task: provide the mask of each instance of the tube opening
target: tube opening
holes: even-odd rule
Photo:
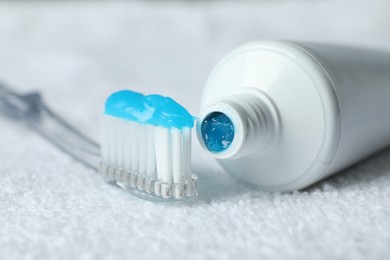
[[[230,118],[225,114],[221,112],[212,112],[205,117],[201,124],[201,134],[205,145],[208,150],[213,153],[219,153],[224,151],[228,149],[231,145],[234,139],[235,131],[234,126]]]
[[[236,93],[226,96],[222,99],[214,101],[202,111],[197,122],[197,135],[202,147],[214,157],[218,159],[237,159],[243,157],[254,157],[268,152],[276,141],[279,130],[279,123],[278,112],[272,101],[266,94],[259,90],[253,88],[247,87]]]

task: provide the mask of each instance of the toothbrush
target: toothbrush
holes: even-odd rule
[[[10,119],[15,121],[24,123],[29,129],[37,133],[68,155],[94,171],[100,171],[109,181],[146,199],[172,201],[193,197],[197,195],[197,176],[191,173],[190,163],[191,151],[191,130],[194,120],[186,110],[171,99],[156,95],[150,95],[144,100],[149,106],[147,111],[137,110],[134,115],[141,121],[142,117],[151,115],[150,111],[155,111],[153,120],[147,120],[143,123],[137,122],[135,117],[131,119],[132,111],[122,111],[123,119],[120,115],[121,111],[114,107],[127,102],[128,108],[136,108],[136,105],[128,105],[133,101],[140,101],[145,98],[141,94],[129,91],[123,91],[128,94],[132,93],[135,98],[130,100],[120,100],[126,95],[114,94],[107,100],[119,102],[109,102],[102,120],[113,124],[103,125],[103,131],[102,147],[73,127],[50,109],[43,101],[39,92],[33,92],[25,94],[16,93],[8,86],[0,82],[0,113]],[[117,165],[131,165],[132,168],[122,168]],[[111,130],[118,131],[120,130],[124,132],[111,132]]]
[[[106,101],[105,111],[101,119],[102,130],[101,147],[102,161],[100,169],[102,174],[126,189],[131,189],[139,195],[151,198],[158,197],[165,199],[182,199],[186,197],[194,197],[197,193],[197,177],[191,173],[191,131],[194,124],[194,118],[180,105],[170,98],[157,95],[151,95],[145,96],[139,93],[127,90],[123,90],[112,94]]]
[[[63,152],[92,170],[97,171],[100,160],[100,154],[99,145],[95,142],[70,125],[47,106],[44,102],[39,92],[32,92],[25,94],[16,93],[13,89],[5,84],[0,82],[0,114],[14,121],[23,123],[28,129],[33,131],[51,143]]]

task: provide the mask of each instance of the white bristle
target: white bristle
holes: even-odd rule
[[[139,139],[138,143],[139,147],[138,153],[139,167],[139,175],[144,176],[146,176],[146,172],[148,160],[147,155],[147,137],[148,139],[147,132],[147,125],[145,124],[140,124],[139,127],[140,132],[139,133]]]
[[[160,127],[156,127],[154,131],[154,139],[156,155],[156,163],[157,173],[158,179],[170,184],[172,181],[172,162],[171,143],[171,139],[170,128]]]
[[[146,139],[147,145],[146,143],[147,149],[147,158],[148,156],[147,165],[147,174],[146,174],[149,179],[155,179],[157,178],[156,167],[156,160],[154,140],[153,133],[154,135],[154,130],[155,126],[148,125],[147,128],[147,141]]]
[[[116,163],[116,167],[120,169],[124,169],[124,165],[125,159],[124,161],[125,156],[124,149],[124,137],[125,135],[124,130],[124,126],[125,122],[122,120],[115,120],[115,124],[116,124],[115,128],[116,132],[116,139],[115,137],[117,154]]]
[[[109,155],[108,146],[109,142],[108,137],[108,126],[107,128],[109,117],[107,116],[102,116],[101,119],[101,151],[102,161],[104,162],[108,162],[109,160],[108,153]]]
[[[186,127],[182,129],[182,156],[180,157],[182,161],[183,173],[184,180],[188,182],[192,179],[191,172],[191,128],[187,127]]]
[[[101,146],[102,158],[102,165],[101,170],[104,175],[122,184],[127,184],[131,187],[148,193],[152,193],[165,199],[172,197],[180,199],[186,196],[192,196],[196,194],[197,184],[191,173],[191,128],[187,127],[182,129],[174,128],[169,128],[137,123],[132,121],[106,115],[102,115],[102,142]]]
[[[181,129],[174,128],[172,129],[171,130],[171,139],[172,159],[172,172],[173,182],[176,183],[182,183],[183,181],[182,172],[183,174],[181,155],[182,157],[182,133]]]
[[[134,122],[128,122],[129,125],[132,129],[132,133],[131,131],[132,137],[132,145],[131,160],[131,172],[135,173],[136,175],[138,172],[138,166],[139,162],[138,159],[139,135],[139,129],[140,125]]]
[[[111,165],[114,166],[115,166],[116,149],[115,144],[115,135],[114,130],[115,132],[114,122],[114,118],[112,118],[108,117],[106,122],[107,124],[107,142],[108,158],[107,158]]]
[[[124,160],[124,169],[129,172],[131,171],[132,161],[131,162],[132,154],[132,147],[133,143],[132,139],[133,135],[133,128],[132,128],[130,123],[124,123],[123,128],[124,126],[124,141],[123,139],[124,145],[124,155],[125,153]]]

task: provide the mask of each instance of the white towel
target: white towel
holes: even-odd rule
[[[232,259],[384,259],[389,257],[390,247],[390,151],[385,151],[360,164],[305,191],[285,194],[265,193],[245,187],[229,176],[194,143],[193,169],[200,179],[200,195],[190,204],[157,204],[142,200],[104,182],[94,173],[68,157],[33,133],[0,117],[0,259]],[[76,126],[97,140],[99,135],[98,121],[106,97],[115,90],[128,88],[146,93],[158,93],[172,97],[188,108],[195,116],[198,112],[201,90],[207,76],[217,61],[231,49],[247,41],[264,38],[330,42],[384,48],[390,48],[390,2],[386,1],[270,1],[162,2],[158,1],[138,2],[76,2],[0,3],[0,79],[14,85],[19,92],[37,89],[43,93],[48,104]]]

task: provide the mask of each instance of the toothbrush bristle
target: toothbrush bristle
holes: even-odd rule
[[[197,177],[191,174],[191,127],[185,127],[181,128],[157,126],[149,124],[140,123],[122,118],[103,114],[102,119],[102,141],[101,145],[102,155],[102,159],[101,172],[106,176],[119,184],[128,186],[135,189],[167,199],[171,198],[180,199],[186,197],[191,197],[197,194]]]

